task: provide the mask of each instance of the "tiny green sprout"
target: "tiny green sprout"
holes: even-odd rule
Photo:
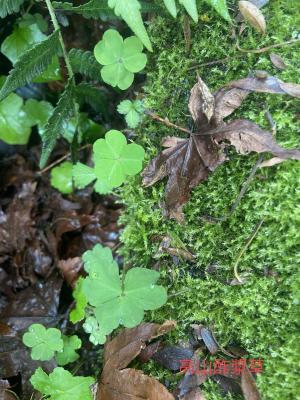
[[[31,356],[32,360],[37,360],[46,361],[51,359],[56,351],[59,352],[63,350],[63,341],[61,337],[61,333],[57,328],[52,328],[46,329],[43,325],[39,324],[32,324],[29,328],[28,332],[23,335],[23,343],[28,347],[32,347]]]
[[[67,364],[75,361],[79,358],[79,354],[75,351],[78,350],[81,346],[81,341],[78,337],[77,335],[70,336],[62,335],[63,343],[63,349],[62,351],[57,353],[55,357],[58,364],[59,365],[63,366]]]
[[[128,127],[133,128],[133,129],[137,127],[141,120],[144,109],[143,102],[140,100],[131,101],[129,100],[124,100],[118,105],[117,109],[119,113],[125,115],[125,119],[127,123]]]
[[[32,386],[50,400],[92,400],[92,393],[89,387],[94,383],[94,379],[91,377],[74,376],[68,371],[61,367],[57,367],[48,375],[40,368],[37,369],[30,380]]]
[[[51,173],[51,185],[62,193],[64,194],[68,194],[72,193],[73,189],[72,172],[73,166],[71,162],[66,161],[59,165],[59,166],[52,168]]]
[[[134,73],[143,70],[147,62],[147,56],[142,52],[143,48],[143,45],[139,38],[132,36],[123,40],[122,36],[115,30],[110,29],[105,32],[101,41],[94,47],[94,54],[96,59],[103,67],[101,70],[101,75],[104,82],[114,87],[118,87],[123,90],[125,90],[130,87],[134,79]]]
[[[73,168],[73,178],[77,188],[82,188],[96,180],[95,187],[95,191],[102,194],[110,192],[114,188],[120,186],[126,179],[127,175],[132,176],[141,171],[143,159],[145,154],[144,150],[141,146],[134,143],[127,144],[126,137],[119,131],[113,129],[106,133],[105,138],[96,140],[93,146],[94,169],[78,162]]]
[[[94,345],[103,344],[106,340],[106,336],[102,331],[95,317],[87,317],[83,326],[83,328],[86,333],[90,334],[89,338],[90,342],[94,344]]]

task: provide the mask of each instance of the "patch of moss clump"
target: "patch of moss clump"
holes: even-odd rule
[[[298,327],[299,323],[299,295],[300,193],[299,188],[300,162],[288,161],[278,166],[259,170],[234,214],[225,223],[209,224],[202,219],[203,215],[223,216],[230,208],[257,159],[258,155],[240,156],[233,151],[229,153],[230,160],[222,166],[204,183],[194,189],[190,200],[184,208],[186,223],[181,225],[162,216],[160,205],[164,197],[164,181],[146,189],[141,187],[141,178],[131,180],[120,192],[126,208],[121,220],[125,227],[122,238],[124,245],[122,251],[128,264],[151,267],[157,262],[159,238],[165,235],[176,235],[195,254],[196,263],[181,260],[177,266],[166,253],[159,260],[162,276],[162,283],[168,287],[170,297],[166,306],[147,317],[158,322],[171,318],[178,321],[178,328],[171,338],[174,342],[187,337],[190,324],[197,322],[209,325],[223,346],[233,343],[240,345],[249,351],[249,358],[264,358],[264,372],[258,376],[257,382],[264,400],[295,400],[300,393],[297,384],[300,355]],[[191,24],[192,36],[190,53],[186,52],[181,19],[174,20],[167,17],[155,17],[149,28],[154,48],[147,67],[148,72],[145,90],[147,105],[161,115],[178,124],[189,127],[191,122],[187,107],[189,91],[196,81],[196,69],[190,69],[192,64],[209,62],[227,57],[232,57],[222,64],[199,67],[197,71],[213,91],[231,80],[244,77],[256,69],[263,69],[285,81],[296,82],[299,78],[300,52],[296,45],[273,49],[286,60],[288,67],[285,71],[278,71],[271,63],[268,52],[259,54],[241,53],[236,50],[231,27],[223,21],[208,7],[201,5],[199,25]],[[288,96],[252,94],[231,118],[248,118],[265,128],[270,128],[263,112],[267,107],[277,125],[276,139],[284,147],[300,147],[299,108],[299,101]],[[299,37],[299,11],[296,2],[273,0],[264,9],[268,33],[264,38],[248,27],[240,40],[240,46],[248,49],[262,47]],[[149,160],[161,150],[160,141],[166,135],[183,136],[178,132],[147,119],[137,133],[136,141],[145,146]],[[234,278],[233,265],[249,236],[262,219],[263,224],[253,242],[240,261],[239,273],[249,273],[249,280],[245,285],[233,286],[227,284]],[[207,399],[215,400],[223,398],[214,384],[208,383],[205,388]],[[150,374],[161,377],[161,371],[152,362]],[[209,273],[208,265],[213,265],[214,274]]]

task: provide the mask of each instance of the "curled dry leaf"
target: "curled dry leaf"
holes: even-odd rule
[[[270,167],[281,163],[285,161],[285,160],[279,157],[274,157],[268,160],[263,161],[260,165],[260,168],[266,167]]]
[[[267,76],[266,78],[250,77],[230,82],[225,86],[233,87],[249,91],[266,93],[277,94],[285,94],[289,95],[293,97],[300,98],[300,85],[293,83],[286,83],[273,76]]]
[[[82,258],[80,257],[73,257],[75,258],[70,258],[66,260],[59,260],[58,265],[58,267],[68,284],[73,288],[74,288],[80,272],[82,269],[83,265]]]
[[[281,70],[285,70],[287,67],[287,66],[281,56],[278,55],[274,53],[271,53],[270,55],[270,59],[273,65],[277,68]]]
[[[266,24],[264,16],[260,10],[256,5],[249,1],[239,1],[238,3],[239,9],[245,20],[255,29],[262,34],[265,34],[266,30]]]
[[[122,330],[114,339],[106,343],[104,350],[104,365],[98,386],[97,396],[96,399],[101,400],[139,400],[143,399],[152,400],[174,400],[173,395],[160,383],[155,379],[146,375],[141,371],[125,367],[137,356],[145,346],[145,342],[152,339],[163,335],[173,329],[177,324],[173,321],[167,321],[162,325],[151,323],[143,323],[134,328]]]
[[[260,394],[257,388],[256,383],[251,373],[248,368],[247,366],[243,371],[241,377],[241,386],[244,397],[245,400],[259,400],[261,399]]]
[[[276,142],[271,132],[262,129],[257,125],[247,120],[237,120],[226,124],[223,119],[230,115],[239,107],[250,92],[260,92],[278,94],[285,94],[295,97],[300,97],[300,85],[282,82],[274,76],[260,77],[250,77],[231,82],[214,93],[214,103],[211,99],[211,94],[200,78],[192,89],[189,104],[189,108],[196,126],[196,133],[192,133],[187,139],[168,137],[163,141],[164,150],[148,164],[142,173],[143,179],[143,185],[147,187],[168,176],[165,192],[165,207],[167,216],[181,223],[185,220],[181,207],[189,200],[191,190],[200,183],[206,180],[213,171],[226,160],[224,149],[228,144],[235,146],[237,151],[242,154],[253,152],[261,153],[268,152],[282,159],[293,159],[300,160],[300,151],[295,149],[288,150],[280,147]]]

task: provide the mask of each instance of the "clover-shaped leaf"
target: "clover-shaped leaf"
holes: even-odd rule
[[[133,129],[137,127],[141,120],[144,109],[142,101],[138,100],[133,101],[133,102],[129,100],[124,100],[118,105],[117,109],[119,113],[125,115],[125,119],[127,123],[128,126]]]
[[[28,347],[32,347],[31,356],[33,360],[37,360],[46,361],[51,359],[56,351],[59,352],[63,350],[63,341],[61,337],[61,333],[57,328],[52,328],[46,329],[43,325],[39,324],[32,324],[29,328],[28,332],[23,335],[23,343]]]
[[[79,189],[84,187],[96,179],[95,190],[99,193],[107,193],[116,187],[120,186],[125,180],[127,175],[131,176],[136,174],[141,171],[145,152],[141,146],[134,143],[127,144],[126,137],[119,131],[113,129],[106,133],[105,138],[96,140],[93,146],[94,158],[95,167],[91,168],[81,163],[77,163],[73,168],[73,176],[75,184]]]
[[[54,188],[58,189],[61,193],[65,194],[69,194],[73,192],[72,172],[73,166],[71,162],[67,161],[66,161],[51,170],[51,184]]]
[[[73,376],[70,372],[61,367],[57,367],[48,376],[40,367],[36,370],[30,381],[34,388],[40,392],[45,396],[49,396],[49,400],[92,400],[92,395],[90,387],[94,382],[94,378],[90,377]]]
[[[71,311],[70,316],[70,321],[75,324],[76,323],[84,319],[85,315],[85,309],[87,305],[87,299],[82,289],[83,280],[84,280],[81,276],[77,281],[75,289],[73,292],[73,296],[76,301],[76,307]]]
[[[58,364],[59,365],[63,366],[67,364],[75,361],[79,358],[79,354],[75,351],[81,347],[81,340],[77,337],[79,336],[75,335],[69,337],[65,335],[62,335],[63,343],[63,351],[56,354],[56,360]]]
[[[144,310],[153,310],[158,308],[166,302],[167,298],[167,294],[165,288],[155,284],[159,277],[159,272],[143,268],[133,268],[128,271],[122,284],[119,274],[119,269],[117,264],[113,259],[110,249],[104,248],[98,244],[91,250],[84,253],[83,258],[85,265],[85,269],[89,275],[83,282],[83,289],[90,304],[95,307],[95,315],[103,335],[108,334],[120,325],[127,327],[133,327],[137,325],[142,321],[144,314]]]
[[[89,339],[94,345],[103,344],[106,340],[106,336],[100,328],[100,327],[95,317],[88,317],[83,325],[83,328],[86,333],[90,334]]]
[[[147,60],[147,56],[142,52],[143,48],[143,44],[136,36],[132,36],[123,40],[122,36],[115,30],[110,29],[105,32],[101,41],[94,47],[94,53],[96,60],[104,66],[101,70],[101,75],[104,82],[114,87],[118,87],[123,90],[127,89],[133,83],[134,73],[141,71],[145,67]]]

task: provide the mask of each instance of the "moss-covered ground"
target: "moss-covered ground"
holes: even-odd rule
[[[257,159],[257,154],[242,156],[231,151],[229,160],[204,183],[193,190],[191,198],[184,208],[186,222],[182,225],[163,217],[160,206],[164,196],[164,181],[146,189],[141,187],[141,178],[133,179],[121,191],[121,198],[127,206],[122,218],[125,228],[122,238],[124,245],[122,251],[126,261],[135,266],[153,266],[157,261],[159,243],[158,236],[167,235],[177,236],[197,256],[194,264],[181,259],[178,266],[167,253],[160,258],[161,282],[168,287],[170,298],[164,307],[146,318],[161,322],[166,319],[178,320],[178,327],[169,340],[187,339],[190,324],[197,322],[210,325],[223,347],[233,342],[247,349],[250,358],[264,358],[264,372],[256,379],[264,400],[294,400],[300,397],[299,376],[300,349],[299,342],[299,313],[300,199],[299,183],[300,162],[290,161],[274,167],[259,170],[234,214],[224,223],[212,224],[201,219],[203,215],[222,216],[230,208]],[[187,108],[189,91],[196,80],[196,69],[190,69],[192,64],[209,62],[227,57],[233,58],[222,64],[198,68],[198,72],[213,91],[231,80],[246,77],[252,70],[263,69],[285,81],[299,83],[300,51],[296,45],[277,48],[273,51],[282,56],[288,65],[286,70],[280,71],[273,66],[269,58],[269,52],[258,54],[241,53],[235,49],[232,28],[202,3],[200,7],[200,23],[192,26],[191,53],[186,52],[181,19],[174,20],[168,17],[155,17],[149,28],[155,51],[149,57],[145,93],[147,105],[163,117],[167,117],[174,123],[188,127],[192,123]],[[299,101],[288,96],[252,94],[231,118],[242,117],[248,118],[264,127],[269,128],[264,112],[267,107],[277,125],[277,141],[285,147],[300,147]],[[267,36],[262,36],[247,27],[240,40],[240,46],[247,49],[262,47],[300,36],[299,2],[273,0],[263,9],[267,22]],[[151,120],[146,120],[138,131],[136,140],[146,148],[148,160],[161,150],[160,139],[166,135],[178,135],[178,132]],[[239,273],[249,273],[248,283],[232,287],[228,283],[234,278],[233,265],[249,236],[262,219],[264,223],[251,245],[240,260]],[[214,384],[204,384],[207,400],[223,399]],[[152,363],[149,369],[152,375],[162,377],[163,371]],[[207,267],[214,264],[214,274],[209,273]]]

